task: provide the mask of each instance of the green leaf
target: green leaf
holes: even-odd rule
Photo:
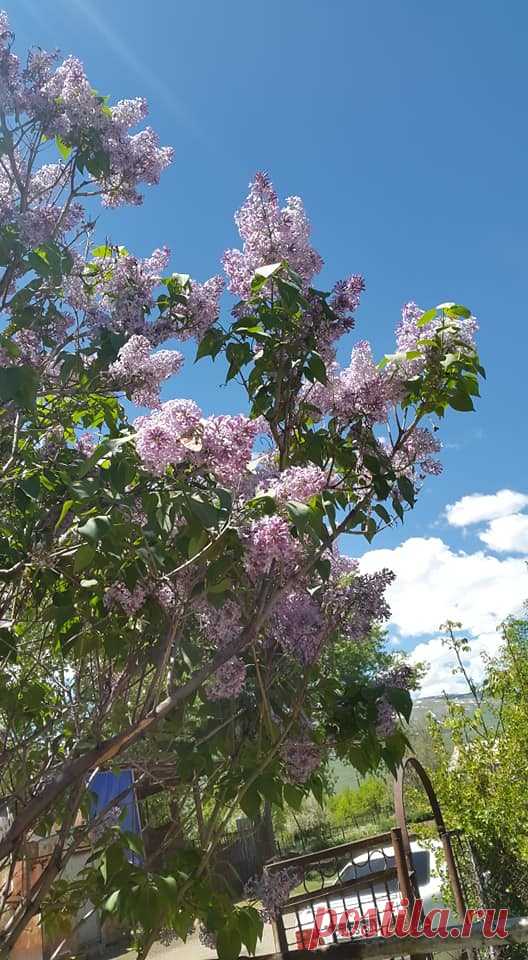
[[[26,409],[34,405],[37,394],[39,379],[37,371],[28,365],[17,366],[0,368],[0,401],[7,402],[13,402],[15,405]]]
[[[22,481],[20,485],[25,494],[31,499],[37,500],[40,492],[40,480],[38,475],[34,474],[30,475],[27,475]]]
[[[192,536],[189,541],[187,552],[188,558],[192,558],[197,555],[204,546],[205,546],[209,539],[207,534],[204,530],[200,530],[200,532]]]
[[[72,149],[71,145],[67,144],[58,134],[55,138],[55,142],[58,150],[61,156],[64,160],[68,160]]]
[[[231,588],[232,582],[229,578],[225,578],[220,581],[211,585],[208,585],[207,590],[208,594],[220,594],[225,592]]]
[[[220,518],[220,511],[208,502],[203,500],[196,495],[189,498],[189,506],[192,513],[195,517],[205,529],[217,526]]]
[[[205,334],[198,346],[195,358],[195,362],[204,357],[209,356],[214,360],[223,347],[225,340],[225,335],[218,327],[211,327]]]
[[[310,523],[312,514],[312,510],[308,505],[298,501],[290,501],[287,505],[287,509],[291,519],[299,531],[299,532],[303,532]]]
[[[417,322],[417,327],[424,327],[429,323],[437,316],[437,312],[439,308],[434,308],[427,311],[421,316]]]
[[[76,552],[74,560],[74,572],[78,573],[90,565],[96,554],[96,548],[91,544],[86,543],[81,545]]]
[[[316,565],[316,569],[320,576],[322,580],[328,580],[331,572],[331,565],[330,560],[325,558],[318,561]]]
[[[466,307],[462,305],[450,302],[438,305],[437,310],[443,310],[451,316],[459,316],[465,318],[471,318],[471,311]]]
[[[240,801],[240,807],[247,817],[254,820],[260,815],[261,800],[257,791],[254,788],[244,794]]]
[[[374,507],[374,511],[380,516],[382,520],[387,523],[391,523],[392,519],[389,513],[383,505],[379,504]]]
[[[251,347],[247,341],[243,343],[230,343],[226,349],[226,357],[230,365],[226,377],[226,383],[237,375],[241,368],[251,360],[253,355]]]
[[[275,498],[270,494],[266,493],[262,493],[253,498],[248,505],[252,507],[259,507],[266,515],[271,515],[275,513],[277,504]]]
[[[404,513],[402,505],[400,501],[395,497],[392,500],[392,505],[395,512],[401,521],[403,521]]]
[[[407,722],[409,721],[412,710],[412,700],[408,691],[400,688],[389,688],[386,688],[385,695],[390,704],[396,709],[398,713],[404,717]]]
[[[216,940],[216,947],[219,960],[238,960],[241,950],[242,942],[239,930],[231,925],[225,927],[218,932]]]
[[[18,638],[9,628],[0,628],[0,660],[16,660]]]
[[[327,374],[324,362],[320,356],[316,353],[312,353],[309,360],[308,359],[307,367],[310,373],[310,378],[312,382],[315,381],[325,384],[327,383]]]
[[[283,796],[286,803],[293,809],[297,811],[301,809],[304,797],[304,792],[298,787],[289,783],[284,783]]]
[[[102,244],[92,249],[92,255],[97,258],[106,258],[111,256],[112,252],[112,247],[106,244]]]
[[[261,938],[263,930],[263,922],[255,908],[248,906],[237,909],[237,914],[238,926],[242,942],[246,947],[249,954],[254,955],[256,950],[257,942]]]
[[[323,808],[324,806],[324,785],[322,780],[318,777],[312,777],[310,784],[312,793],[320,807]]]
[[[112,528],[112,523],[109,517],[103,516],[91,517],[83,526],[78,528],[78,532],[88,540],[95,544],[109,534]]]
[[[109,913],[113,913],[117,912],[121,890],[116,890],[110,895],[104,903],[103,908],[105,912]]]
[[[414,488],[410,480],[407,477],[403,476],[398,478],[397,483],[399,491],[403,499],[411,506],[413,506],[415,502],[415,493]]]
[[[143,842],[140,836],[130,831],[122,831],[121,836],[126,847],[135,853],[140,857],[145,857],[145,850]],[[168,877],[161,879],[172,880],[174,882],[173,878]]]
[[[449,404],[453,410],[464,412],[471,412],[475,409],[470,395],[461,389],[450,397]]]

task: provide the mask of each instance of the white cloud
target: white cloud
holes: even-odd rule
[[[479,538],[491,549],[498,552],[510,552],[528,554],[528,514],[514,514],[492,520],[485,531],[479,534]]]
[[[458,527],[463,527],[473,524],[507,516],[515,513],[528,505],[528,495],[507,489],[503,489],[492,495],[474,494],[464,496],[453,504],[446,506],[446,516],[449,524]]]
[[[410,656],[411,662],[427,664],[427,672],[422,682],[420,693],[422,697],[441,696],[444,691],[451,693],[469,693],[466,681],[459,671],[455,656],[442,641],[442,636],[436,636],[428,641],[420,643],[414,648]],[[478,683],[483,679],[486,657],[496,655],[501,641],[501,636],[498,631],[488,634],[483,634],[476,638],[472,638],[470,653],[462,656],[464,666],[471,679]]]
[[[460,682],[449,673],[454,662],[448,650],[442,646],[439,628],[448,619],[462,622],[464,633],[474,640],[472,653],[469,659],[470,668],[477,678],[482,674],[482,650],[494,651],[501,640],[495,628],[510,614],[519,610],[528,594],[528,577],[524,560],[510,557],[499,559],[481,550],[473,553],[453,549],[439,538],[410,538],[394,549],[370,550],[361,560],[361,569],[368,573],[383,567],[392,568],[397,578],[386,594],[392,610],[391,623],[401,638],[416,638],[419,642],[413,653],[414,658],[427,660],[431,665],[423,687],[424,695],[460,688]]]

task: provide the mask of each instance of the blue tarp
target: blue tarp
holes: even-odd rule
[[[111,809],[111,802],[114,798],[121,797],[116,802],[116,806],[120,807],[123,814],[119,822],[122,830],[141,835],[141,826],[137,801],[134,788],[133,772],[129,770],[123,770],[118,773],[108,772],[98,772],[91,780],[89,788],[93,795],[92,816],[94,817],[105,808]],[[131,854],[131,859],[137,862],[137,858]]]

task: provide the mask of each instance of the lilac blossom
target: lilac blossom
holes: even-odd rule
[[[416,672],[413,667],[406,663],[401,663],[385,672],[380,679],[388,687],[396,688],[404,690],[410,690],[415,682],[416,676]]]
[[[352,420],[363,416],[370,422],[384,422],[388,419],[389,405],[392,399],[392,390],[390,378],[382,371],[378,369],[373,359],[370,345],[365,341],[360,341],[353,348],[349,365],[341,371],[336,363],[328,368],[328,381],[326,385],[318,384],[307,393],[309,401],[319,407],[324,414],[328,413],[343,420]]]
[[[184,340],[193,337],[201,339],[209,327],[213,325],[219,315],[219,299],[224,287],[224,279],[220,276],[215,276],[202,283],[195,281],[191,282],[187,300],[186,313],[189,320],[189,325],[178,333],[180,339]]]
[[[202,599],[196,607],[196,615],[199,623],[209,639],[213,641],[220,648],[240,634],[242,627],[242,613],[238,604],[230,599],[225,600],[221,607],[216,607]]]
[[[183,355],[175,350],[163,350],[152,353],[150,342],[146,337],[134,334],[120,350],[117,361],[109,367],[108,374],[121,388],[126,390],[132,401],[138,405],[156,407],[160,405],[160,388],[163,381],[180,370],[183,363]]]
[[[288,778],[292,783],[305,783],[321,764],[323,758],[321,747],[305,737],[298,739],[286,739],[281,748],[281,756],[285,764]]]
[[[202,945],[208,949],[212,950],[216,950],[217,938],[216,934],[208,929],[204,924],[200,923],[199,930],[199,940]]]
[[[147,591],[143,585],[138,582],[131,592],[124,583],[115,583],[105,590],[104,601],[105,606],[110,610],[120,610],[130,616],[134,616],[138,612],[145,602],[147,595]]]
[[[200,423],[201,411],[193,401],[175,399],[166,402],[160,408],[149,415],[137,418],[134,425],[136,429],[136,448],[144,466],[154,474],[161,475],[170,464],[177,464],[189,458],[193,446],[192,439],[197,433]]]
[[[418,323],[425,312],[412,301],[405,304],[402,309],[401,320],[396,329],[396,342],[398,352],[407,352],[420,350],[421,356],[411,360],[399,361],[398,366],[402,374],[407,376],[415,375],[424,369],[427,361],[427,345],[420,346],[419,341],[430,338],[439,333],[444,324],[444,319],[440,316],[433,319],[423,327],[419,327]],[[444,348],[447,353],[450,348],[456,348],[455,340],[461,341],[467,348],[473,348],[475,343],[475,336],[478,329],[478,324],[474,316],[468,318],[458,317],[448,319],[448,328],[443,331]]]
[[[88,457],[93,453],[97,445],[97,437],[93,434],[89,432],[84,432],[77,437],[77,448],[83,456]]]
[[[230,699],[238,696],[243,688],[246,677],[246,665],[238,657],[233,657],[217,669],[214,675],[208,682],[205,688],[206,696],[211,700]]]
[[[306,591],[292,591],[279,599],[274,615],[270,624],[270,633],[272,638],[279,643],[283,649],[292,653],[305,665],[314,662],[320,652],[324,634],[325,621],[319,605]]]
[[[417,427],[408,434],[392,456],[393,467],[398,474],[412,477],[417,466],[423,475],[439,475],[442,471],[442,464],[430,455],[440,452],[442,445],[428,428]]]
[[[332,293],[329,303],[332,309],[341,320],[347,320],[352,324],[352,319],[348,320],[349,316],[354,313],[359,305],[361,294],[365,287],[364,279],[360,274],[356,274],[337,282],[334,287]]]
[[[321,603],[322,609],[328,621],[340,629],[343,635],[356,642],[365,638],[374,624],[389,619],[390,609],[385,598],[385,591],[395,579],[391,570],[384,569],[371,574],[360,574],[358,561],[350,557],[342,556],[334,553],[330,555],[331,571],[329,579],[326,583]]]
[[[309,466],[307,467],[290,467],[283,472],[266,487],[262,487],[280,503],[295,500],[302,502],[306,502],[312,497],[321,493],[327,487],[327,478],[325,472],[317,466]]]
[[[93,844],[97,843],[103,838],[107,831],[118,825],[122,812],[120,805],[115,805],[109,808],[103,816],[99,817],[97,821],[89,831],[90,838]]]
[[[267,430],[267,424],[261,417],[253,420],[243,415],[230,416],[220,415],[206,418],[202,424],[203,429],[202,454],[208,469],[215,474],[219,481],[230,486],[236,485],[247,469],[252,456],[254,441],[259,434]]]
[[[228,288],[231,293],[244,297],[249,296],[252,277],[258,267],[287,259],[291,268],[299,274],[306,284],[322,269],[323,261],[310,244],[310,225],[299,197],[289,197],[284,207],[280,209],[278,198],[268,177],[259,171],[251,183],[248,197],[234,217],[243,243],[243,250],[234,249],[226,251],[222,261],[228,278]]]
[[[396,711],[384,696],[380,700],[377,705],[376,732],[379,737],[383,739],[391,736],[396,731],[398,719]]]
[[[278,919],[282,909],[288,901],[292,889],[300,883],[300,877],[297,871],[287,868],[276,870],[265,870],[260,878],[254,877],[246,882],[243,893],[244,899],[260,901],[261,905],[260,916],[264,922],[271,922]]]
[[[254,575],[269,573],[273,565],[285,571],[290,572],[300,560],[301,553],[300,544],[291,535],[289,525],[285,519],[275,515],[262,517],[251,524],[247,556],[247,567],[250,573]]]

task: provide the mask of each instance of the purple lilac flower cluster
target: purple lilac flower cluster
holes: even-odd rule
[[[324,471],[315,465],[307,467],[291,467],[282,472],[267,485],[263,483],[261,489],[273,495],[279,504],[294,500],[305,502],[314,496],[320,494],[327,486],[327,477]]]
[[[252,420],[242,415],[232,416],[223,415],[202,419],[200,408],[192,401],[172,400],[165,403],[152,413],[136,419],[136,447],[144,466],[153,473],[162,474],[168,466],[189,460],[214,474],[220,482],[235,485],[245,474],[251,459],[255,439],[267,427],[261,419]]]
[[[212,950],[216,950],[217,939],[216,934],[208,929],[204,924],[200,924],[199,929],[199,940],[202,945],[208,949]]]
[[[246,882],[243,895],[245,899],[260,901],[261,905],[260,914],[264,922],[270,922],[277,919],[283,906],[287,903],[291,891],[301,881],[297,872],[287,868],[275,871],[265,871],[260,878],[253,878]]]
[[[280,208],[277,195],[267,175],[259,171],[251,184],[248,197],[234,218],[243,242],[243,250],[234,249],[226,251],[223,258],[223,265],[228,278],[228,288],[230,292],[245,298],[249,295],[253,276],[256,269],[285,259],[307,284],[322,267],[323,261],[310,244],[310,227],[301,199],[297,197],[288,198],[284,207]]]
[[[387,373],[379,369],[374,362],[370,345],[365,341],[360,341],[353,348],[349,365],[341,371],[337,362],[330,365],[327,385],[317,384],[307,391],[308,400],[318,407],[322,414],[336,416],[342,421],[353,420],[358,417],[363,417],[371,423],[383,423],[387,421],[391,404],[394,400],[394,383]]]
[[[299,561],[302,554],[300,543],[292,537],[288,521],[277,515],[263,517],[252,522],[249,534],[246,562],[248,571],[251,575],[268,574],[273,566],[284,572],[291,572]]]
[[[423,475],[439,475],[442,471],[442,464],[430,455],[440,452],[442,446],[440,442],[428,428],[417,427],[403,442],[393,456],[393,464],[397,474],[412,476],[417,466]]]
[[[388,687],[396,688],[404,690],[410,690],[415,680],[416,675],[415,671],[411,665],[406,663],[402,663],[397,665],[390,670],[385,672],[381,677],[381,681]]]
[[[233,657],[218,669],[208,683],[206,687],[206,694],[208,699],[215,700],[228,699],[237,697],[243,689],[246,677],[246,666],[243,661],[236,657]]]
[[[270,624],[270,634],[272,639],[278,642],[283,649],[294,654],[302,664],[313,663],[319,655],[324,637],[325,622],[320,606],[310,595],[307,591],[296,590],[289,593],[280,598]]]
[[[129,616],[135,616],[150,596],[155,599],[169,614],[173,609],[177,601],[176,591],[169,583],[152,582],[138,582],[132,590],[128,589],[124,583],[118,582],[113,584],[105,590],[104,603],[107,609],[122,612]]]
[[[83,456],[88,457],[93,453],[97,446],[97,437],[92,432],[87,431],[80,434],[77,438],[77,448]]]
[[[334,553],[330,556],[331,572],[322,600],[322,608],[328,620],[341,630],[343,635],[356,642],[365,638],[374,623],[386,620],[390,617],[390,609],[385,598],[385,592],[394,580],[394,574],[386,568],[371,574],[360,574],[358,561],[353,558]]]
[[[425,312],[413,302],[407,302],[402,309],[401,321],[396,329],[396,342],[398,351],[403,352],[413,351],[417,349],[418,341],[430,337],[439,332],[443,324],[441,316],[433,319],[424,327],[419,327],[418,323]],[[443,333],[444,341],[447,350],[450,342],[453,347],[454,336],[468,347],[473,347],[475,342],[475,336],[478,330],[478,324],[476,318],[472,316],[467,318],[457,317],[456,321],[450,320],[448,330]],[[423,351],[422,356],[405,362],[407,373],[416,373],[424,367],[426,360],[427,352]]]
[[[113,583],[105,592],[104,603],[108,610],[120,610],[133,617],[141,608],[145,602],[147,595],[147,591],[144,585],[138,583],[132,590],[128,589],[124,583]]]
[[[387,738],[393,735],[397,727],[398,719],[397,714],[395,710],[385,697],[382,697],[377,704],[376,732],[379,737],[383,739]]]
[[[242,612],[237,603],[231,599],[227,599],[220,607],[215,607],[202,598],[195,606],[195,613],[200,626],[217,646],[221,647],[239,635],[242,628]]]
[[[287,776],[292,783],[305,783],[318,768],[321,764],[323,757],[321,747],[306,737],[299,739],[291,739],[285,740],[281,748],[281,756],[285,764]]]
[[[180,370],[183,363],[183,355],[175,350],[162,350],[152,353],[150,341],[145,336],[133,335],[119,351],[118,358],[109,368],[108,374],[121,388],[126,390],[133,402],[141,406],[156,407],[160,405],[160,388],[163,381]]]
[[[76,146],[81,144],[89,131],[93,140],[109,159],[108,169],[104,168],[98,178],[104,204],[111,206],[127,203],[138,204],[142,199],[137,188],[141,183],[158,184],[161,173],[172,162],[173,150],[168,147],[160,147],[158,138],[150,126],[132,135],[128,132],[146,117],[147,105],[145,99],[125,100],[110,108],[91,86],[78,59],[70,56],[56,68],[56,54],[36,51],[29,56],[26,67],[22,69],[18,58],[11,50],[13,36],[10,30],[7,13],[0,11],[0,103],[5,112],[34,116],[40,121],[48,138],[59,136],[65,143]]]

